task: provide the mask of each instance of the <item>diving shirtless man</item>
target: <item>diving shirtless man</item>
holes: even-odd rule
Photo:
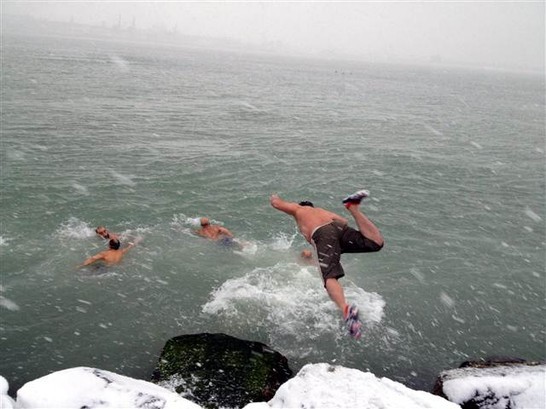
[[[359,207],[362,200],[370,195],[367,191],[361,190],[345,198],[342,202],[354,219],[359,229],[358,231],[348,225],[348,220],[337,214],[321,208],[315,208],[312,202],[305,201],[298,203],[285,201],[275,194],[271,195],[270,200],[271,205],[276,209],[293,216],[301,233],[309,243],[313,245],[326,290],[329,296],[341,310],[347,323],[350,334],[356,338],[360,337],[360,323],[356,306],[349,306],[346,301],[343,289],[338,280],[345,275],[340,262],[341,253],[377,252],[384,246],[384,240],[378,228],[361,212]]]

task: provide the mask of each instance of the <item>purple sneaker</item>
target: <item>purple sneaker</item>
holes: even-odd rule
[[[359,319],[358,308],[354,304],[347,308],[346,307],[345,316],[345,322],[350,336],[358,340],[362,336],[361,329],[362,324]]]

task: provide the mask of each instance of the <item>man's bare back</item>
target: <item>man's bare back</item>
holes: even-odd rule
[[[109,246],[110,248],[90,257],[83,262],[79,267],[81,267],[89,265],[100,260],[104,261],[108,265],[116,264],[120,262],[129,249],[133,247],[136,243],[130,243],[126,248],[120,249],[120,244],[119,240],[115,239],[111,239],[109,242]]]
[[[332,222],[332,221],[337,220],[346,225],[348,220],[334,213],[321,208],[316,208],[305,206],[300,206],[293,215],[300,231],[307,241],[311,243],[311,238],[313,231],[319,227]]]
[[[271,205],[275,208],[293,216],[301,233],[310,244],[311,242],[311,237],[314,230],[319,227],[329,223],[335,220],[337,220],[344,224],[348,224],[348,220],[334,213],[321,208],[317,208],[309,206],[304,206],[291,202],[287,202],[281,199],[276,195],[272,195],[270,199]]]
[[[115,264],[119,263],[122,259],[124,255],[127,248],[122,250],[115,250],[109,249],[99,253],[100,257],[104,260],[106,264]]]

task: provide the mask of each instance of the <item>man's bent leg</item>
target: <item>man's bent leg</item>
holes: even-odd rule
[[[358,204],[353,204],[346,208],[350,212],[358,226],[360,232],[367,238],[371,240],[380,246],[383,246],[384,240],[382,235],[379,230],[360,210]]]

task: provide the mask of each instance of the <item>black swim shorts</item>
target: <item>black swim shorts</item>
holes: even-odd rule
[[[344,271],[340,263],[340,256],[344,253],[351,253],[372,252],[379,251],[382,247],[373,241],[365,237],[357,230],[338,221],[334,221],[316,229],[312,235],[312,239],[317,255],[318,262],[324,281],[328,278],[339,278],[344,276]]]

